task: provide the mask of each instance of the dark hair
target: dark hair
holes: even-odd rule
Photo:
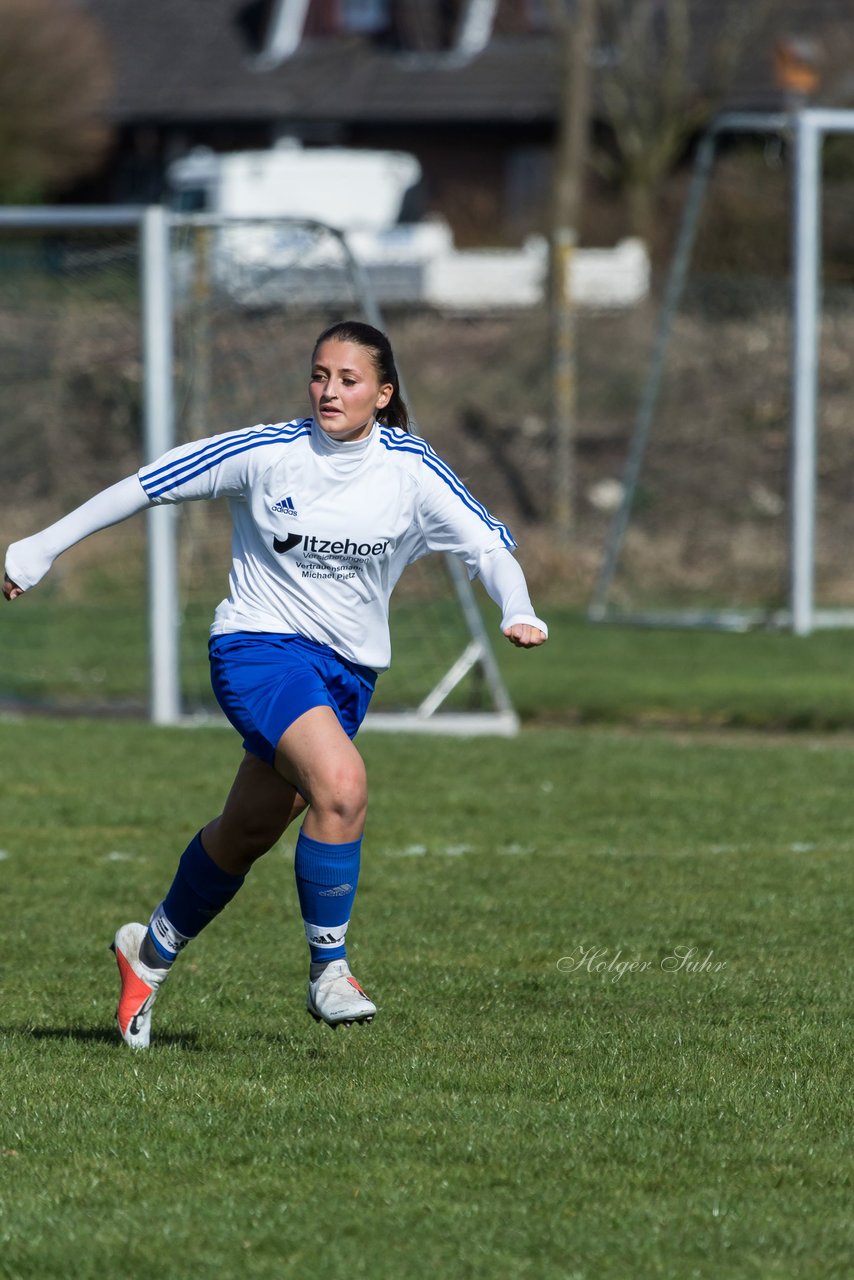
[[[369,354],[381,384],[392,384],[393,390],[388,405],[376,412],[377,420],[387,425],[405,430],[409,427],[409,413],[400,391],[399,377],[389,339],[382,331],[366,323],[352,320],[345,320],[334,324],[321,333],[314,345],[313,359],[322,343],[329,340],[354,343],[364,348]]]

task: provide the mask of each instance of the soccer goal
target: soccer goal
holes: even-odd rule
[[[851,415],[850,334],[854,313],[849,227],[854,207],[854,111],[805,109],[786,114],[722,114],[702,138],[664,293],[650,364],[640,394],[617,510],[614,515],[588,613],[591,620],[724,628],[779,627],[804,635],[819,627],[854,625],[854,576],[850,574],[851,504]]]
[[[340,233],[319,223],[292,219],[229,219],[175,213],[158,206],[143,209],[0,209],[0,354],[11,373],[2,390],[4,417],[10,425],[6,467],[18,500],[6,504],[0,532],[7,542],[56,518],[95,491],[184,440],[302,414],[306,401],[306,343],[331,322],[349,315],[385,327],[363,273]],[[145,656],[138,630],[147,633],[147,680],[150,717],[159,724],[196,723],[220,715],[208,686],[206,636],[214,607],[227,591],[231,525],[223,503],[194,503],[153,509],[146,518],[106,531],[62,557],[26,613],[41,618],[38,647],[23,639],[0,678],[0,702],[71,706],[78,710],[138,706],[138,669]],[[409,568],[394,594],[391,618],[394,663],[379,681],[366,728],[512,735],[519,726],[464,566],[451,557],[433,556]],[[66,670],[45,666],[65,639]],[[77,660],[76,627],[85,630]],[[385,284],[393,291],[395,263]],[[91,659],[102,635],[103,651]]]

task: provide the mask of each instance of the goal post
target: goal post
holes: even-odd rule
[[[725,113],[717,118],[700,141],[680,228],[665,285],[651,358],[641,391],[623,475],[622,498],[612,520],[588,612],[589,620],[744,629],[757,625],[774,625],[804,636],[819,627],[853,624],[852,609],[818,609],[815,590],[817,437],[822,286],[822,147],[828,136],[854,134],[854,111],[805,108],[788,113]],[[760,608],[637,609],[614,604],[613,593],[642,484],[644,464],[654,432],[675,321],[684,297],[699,225],[721,141],[730,134],[786,139],[791,150],[790,199],[791,274],[790,289],[790,365],[788,590],[786,603],[772,611]]]
[[[174,446],[175,438],[171,248],[171,228],[166,210],[161,206],[146,207],[141,217],[141,306],[144,385],[144,461],[150,463]],[[156,724],[178,724],[182,716],[179,645],[180,625],[176,510],[167,504],[148,510],[148,618],[151,720]]]
[[[231,218],[180,213],[159,206],[8,208],[0,210],[0,345],[10,376],[2,390],[3,415],[14,425],[9,471],[19,502],[3,521],[8,542],[53,520],[110,482],[183,441],[297,413],[305,400],[305,342],[334,321],[351,315],[386,328],[367,279],[341,231],[307,219]],[[97,709],[109,710],[112,687],[128,710],[146,681],[130,674],[139,640],[123,674],[120,650],[137,615],[147,614],[149,715],[158,725],[184,724],[221,716],[210,692],[204,643],[213,609],[226,592],[231,525],[220,502],[153,507],[142,522],[129,521],[61,562],[38,599],[49,629],[72,614],[72,598],[88,598],[89,572],[97,577],[103,614],[110,614],[123,640],[107,639]],[[402,637],[391,672],[380,680],[365,728],[512,735],[520,727],[464,566],[452,556],[431,556],[411,566],[396,589],[391,612],[392,637]],[[57,671],[54,681],[63,703],[86,713],[86,697],[65,692],[77,684]],[[386,292],[407,284],[408,263],[383,265]],[[21,647],[22,681],[35,689],[38,672]],[[15,675],[0,684],[3,705],[15,705]],[[147,532],[143,570],[136,552],[144,527]],[[115,425],[101,419],[104,406],[115,412]]]

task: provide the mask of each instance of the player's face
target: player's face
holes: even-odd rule
[[[380,384],[370,353],[358,344],[329,339],[316,350],[309,383],[309,394],[314,418],[323,431],[336,440],[355,441],[369,435],[376,411],[388,404],[393,392],[391,384]]]

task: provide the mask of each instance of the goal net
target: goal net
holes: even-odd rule
[[[332,321],[349,316],[383,324],[360,271],[339,234],[317,224],[287,220],[229,223],[181,215],[161,217],[163,274],[139,211],[91,212],[5,210],[0,217],[0,350],[7,377],[0,392],[7,430],[7,497],[0,523],[3,544],[43,526],[141,464],[154,438],[179,442],[266,421],[289,420],[306,410],[306,345]],[[224,502],[184,504],[104,531],[61,557],[50,576],[5,625],[1,705],[140,711],[151,699],[156,720],[167,721],[219,715],[209,688],[206,645],[212,611],[227,591],[231,526]],[[427,728],[455,732],[513,732],[518,726],[464,570],[435,555],[409,568],[395,594],[392,610],[393,667],[379,680],[369,720],[377,727]],[[394,289],[393,263],[384,291]],[[156,550],[146,558],[147,534]],[[175,689],[158,703],[158,690]]]
[[[854,204],[854,112],[804,112],[790,117],[724,116],[701,144],[660,312],[657,337],[639,399],[618,508],[606,544],[590,614],[593,619],[726,627],[781,626],[801,631],[854,620],[854,584],[848,551],[854,514],[849,494],[851,393],[849,332],[854,315],[854,273],[848,229]]]

